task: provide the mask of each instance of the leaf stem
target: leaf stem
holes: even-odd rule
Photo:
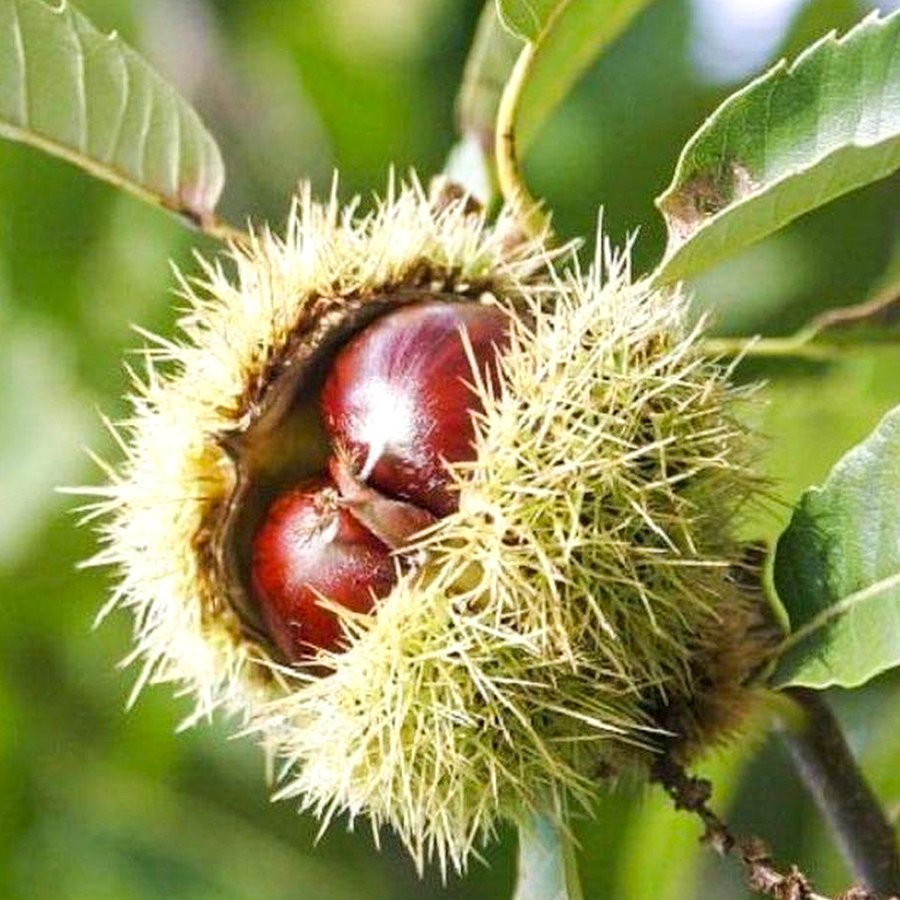
[[[702,343],[702,348],[711,355],[727,357],[739,357],[781,358],[789,357],[813,360],[825,360],[832,359],[834,355],[830,348],[809,343],[809,336],[804,332],[786,337],[719,337],[705,338]]]
[[[847,744],[837,720],[819,692],[804,688],[791,688],[784,691],[798,707],[800,715],[779,717],[782,737],[805,784],[828,823],[841,850],[859,880],[872,891],[900,895],[900,854],[895,833],[871,788],[866,781]]]
[[[224,243],[246,245],[250,244],[250,237],[248,233],[221,219],[213,213],[201,219],[195,219],[189,216],[185,216],[191,225],[203,234]]]
[[[522,173],[517,150],[516,121],[523,90],[535,58],[537,44],[529,42],[522,48],[501,96],[497,117],[495,133],[495,152],[497,177],[501,193],[505,201],[513,210],[522,229],[528,237],[538,237],[549,232],[549,217],[529,192]]]

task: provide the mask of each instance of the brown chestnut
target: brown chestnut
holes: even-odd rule
[[[304,482],[280,495],[270,507],[253,543],[252,588],[270,637],[290,661],[298,661],[310,656],[318,649],[339,650],[342,634],[338,616],[321,604],[323,598],[356,612],[367,613],[379,598],[388,594],[396,582],[396,568],[390,549],[360,522],[342,503],[335,485],[328,477],[321,477]]]
[[[412,304],[388,313],[353,337],[336,355],[322,391],[321,406],[326,429],[334,445],[344,447],[356,461],[360,478],[389,496],[409,501],[443,517],[459,506],[445,463],[474,459],[472,413],[482,409],[473,387],[473,360],[483,378],[495,386],[498,375],[497,356],[508,344],[509,315],[499,308],[473,302],[424,301]],[[461,334],[465,332],[471,349],[470,357]]]

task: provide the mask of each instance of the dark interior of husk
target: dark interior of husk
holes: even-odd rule
[[[319,395],[335,354],[356,333],[393,308],[419,301],[439,299],[458,302],[474,297],[417,290],[401,290],[366,298],[322,298],[308,310],[286,343],[269,360],[247,389],[240,426],[219,441],[234,465],[235,481],[231,495],[216,508],[209,530],[219,585],[217,593],[225,598],[241,624],[246,637],[261,644],[274,659],[281,657],[264,628],[249,585],[253,537],[272,501],[279,493],[303,480],[324,473],[329,449],[319,410]]]

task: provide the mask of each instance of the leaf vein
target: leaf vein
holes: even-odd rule
[[[131,78],[127,59],[120,44],[116,41],[113,52],[120,65],[122,74],[121,93],[121,100],[111,130],[109,144],[106,154],[106,159],[112,164],[116,158],[120,145],[124,122],[130,98],[131,84]]]
[[[88,113],[85,81],[86,77],[86,64],[84,46],[77,28],[71,7],[66,7],[65,11],[68,21],[70,31],[75,49],[75,58],[77,69],[77,74],[75,80],[75,88],[77,99],[78,140],[75,147],[85,152],[89,151],[89,134]]]
[[[23,128],[30,128],[30,106],[28,86],[29,72],[25,50],[25,45],[18,7],[17,0],[11,4],[13,24],[13,38],[16,49],[17,61],[20,73],[19,111],[20,119]]]
[[[146,164],[147,148],[149,140],[150,124],[151,124],[155,102],[155,94],[152,86],[147,90],[146,97],[146,101],[143,110],[143,116],[137,142],[138,150],[138,156],[136,165],[138,177],[141,181],[146,182]]]
[[[812,634],[829,624],[832,620],[843,616],[859,604],[885,593],[896,587],[900,587],[900,572],[898,572],[850,594],[824,609],[802,626],[786,637],[777,650],[775,655],[780,656],[803,641]]]
[[[177,107],[176,99],[173,94],[171,97],[173,112],[173,122],[174,134],[171,149],[170,160],[171,158],[170,173],[173,192],[179,192],[179,172],[181,168],[182,144],[182,129],[181,116]],[[179,197],[179,202],[183,201],[183,197]]]

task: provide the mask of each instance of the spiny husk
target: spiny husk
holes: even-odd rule
[[[283,239],[266,228],[253,236],[250,245],[234,247],[230,259],[237,273],[232,279],[223,263],[198,259],[204,276],[192,280],[178,274],[181,297],[189,307],[179,322],[180,339],[170,340],[149,334],[142,371],[132,372],[131,418],[110,426],[126,458],[118,469],[101,462],[109,483],[80,491],[98,498],[86,508],[86,520],[100,519],[103,547],[86,565],[115,567],[121,578],[101,616],[119,606],[133,611],[135,647],[129,659],[142,665],[133,696],[147,683],[173,682],[196,702],[188,724],[220,707],[245,718],[260,701],[285,688],[281,669],[247,631],[224,595],[212,544],[215,519],[236,489],[236,468],[226,448],[236,434],[251,428],[271,373],[315,315],[371,303],[404,290],[432,291],[474,298],[487,291],[502,295],[515,293],[549,258],[538,242],[519,244],[511,253],[501,232],[487,227],[483,216],[469,214],[463,199],[435,212],[417,182],[397,187],[391,182],[386,198],[369,215],[357,216],[357,201],[342,208],[334,190],[330,203],[317,204],[306,188],[293,205]]]
[[[679,294],[630,281],[626,256],[607,253],[588,274],[564,273],[539,242],[510,244],[507,232],[468,212],[462,200],[436,212],[416,185],[395,191],[368,218],[304,196],[294,208],[284,240],[265,231],[235,253],[237,281],[206,262],[203,282],[181,281],[189,306],[179,343],[157,341],[132,399],[135,415],[119,429],[127,458],[89,514],[103,514],[105,546],[92,563],[117,566],[122,578],[111,603],[132,608],[143,681],[174,681],[196,698],[196,716],[222,705],[238,713],[283,762],[281,796],[297,798],[327,821],[341,811],[394,827],[420,867],[430,858],[458,870],[503,817],[515,818],[530,808],[589,802],[598,773],[642,763],[654,747],[675,740],[688,752],[729,725],[744,699],[743,681],[760,653],[747,633],[756,615],[729,575],[739,550],[732,536],[737,515],[756,485],[747,467],[747,437],[728,412],[736,397],[722,368],[702,354]],[[272,377],[324,307],[333,312],[400,294],[410,288],[502,305],[515,313],[510,348],[502,357],[502,385],[495,394],[475,379],[485,409],[477,422],[477,458],[454,468],[461,508],[418,539],[420,566],[406,572],[372,617],[341,613],[351,644],[342,654],[319,653],[312,669],[279,666],[228,599],[214,540],[218,513],[236,496],[236,462],[224,447],[254,424]]]
[[[735,517],[756,484],[746,467],[746,435],[724,409],[736,398],[721,369],[697,348],[698,331],[685,331],[685,302],[676,294],[629,282],[625,257],[612,258],[605,282],[599,272],[554,279],[553,307],[535,297],[513,327],[511,347],[502,357],[501,389],[495,394],[476,381],[484,408],[477,427],[477,459],[453,468],[461,498],[459,512],[446,517],[417,543],[428,564],[404,579],[374,617],[346,621],[355,638],[350,652],[322,657],[333,673],[271,704],[260,727],[283,733],[280,751],[288,762],[282,796],[296,796],[326,820],[338,811],[369,814],[374,827],[390,822],[421,865],[430,857],[458,869],[499,820],[548,804],[561,809],[570,797],[588,803],[599,771],[642,763],[651,749],[671,740],[656,713],[678,706],[683,719],[666,723],[689,742],[708,740],[747,704],[740,683],[758,659],[759,646],[744,647],[756,614],[731,581]],[[695,696],[698,679],[709,693],[728,692],[728,713]]]

